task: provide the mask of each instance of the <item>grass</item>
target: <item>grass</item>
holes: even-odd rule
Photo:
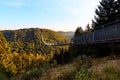
[[[107,66],[103,68],[101,76],[102,75],[104,76],[100,78],[102,79],[105,80],[120,80],[120,70],[113,66]]]
[[[44,72],[40,78],[38,79],[41,80],[73,80],[74,76],[73,78],[75,72],[76,72],[80,65],[79,66],[79,61],[78,63],[74,62],[72,62],[72,63],[64,65],[62,65],[49,69],[45,72]]]
[[[69,64],[59,66],[48,69],[47,71],[43,73],[42,77],[39,77],[39,80],[120,80],[120,70],[118,66],[117,67],[113,65],[115,64],[108,64],[108,62],[110,63],[114,63],[114,61],[119,65],[119,60],[112,60],[111,61],[109,57],[103,57],[105,58],[92,59],[84,61],[86,60],[77,60]],[[99,67],[103,67],[99,69],[101,69],[100,72],[96,72],[88,69],[92,68],[91,67],[91,66],[95,66],[95,65]],[[105,66],[101,66],[101,62],[103,65]]]
[[[3,73],[0,72],[0,80],[8,80],[7,76]]]
[[[119,69],[116,67],[112,65],[107,65],[102,68],[101,68],[100,72],[93,71],[89,71],[86,65],[83,65],[79,71],[75,74],[74,79],[75,80],[120,80],[120,69]]]

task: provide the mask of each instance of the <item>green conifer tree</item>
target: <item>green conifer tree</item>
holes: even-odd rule
[[[120,0],[116,0],[115,3],[115,8],[116,14],[115,19],[118,20],[120,19]]]
[[[96,14],[93,21],[92,22],[93,26],[91,26],[95,29],[99,28],[100,26],[106,24],[115,20],[115,13],[116,15],[115,8],[115,0],[101,0],[100,3],[100,4],[96,10],[95,9],[95,14]]]
[[[83,31],[82,27],[78,27],[75,32],[74,37],[79,36],[83,33]]]

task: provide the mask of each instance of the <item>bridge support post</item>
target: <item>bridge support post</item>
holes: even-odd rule
[[[93,30],[92,37],[92,43],[94,43],[94,32]]]

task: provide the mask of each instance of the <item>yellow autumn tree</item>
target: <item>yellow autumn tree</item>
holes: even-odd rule
[[[6,40],[0,31],[0,68],[1,68],[3,69],[0,69],[1,72],[5,72],[7,76],[9,76],[15,74],[16,74],[16,67],[13,61],[13,59],[12,55],[10,51],[10,49]],[[2,66],[3,67],[1,67],[1,66]]]

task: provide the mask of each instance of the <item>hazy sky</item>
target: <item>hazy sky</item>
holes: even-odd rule
[[[97,6],[100,0],[1,0],[0,3],[0,29],[2,30],[7,29],[11,29],[28,28],[34,27],[43,28],[47,28],[59,31],[74,31],[78,26],[82,26],[84,28],[87,24],[88,23],[93,19],[95,12],[94,14],[95,9]]]

